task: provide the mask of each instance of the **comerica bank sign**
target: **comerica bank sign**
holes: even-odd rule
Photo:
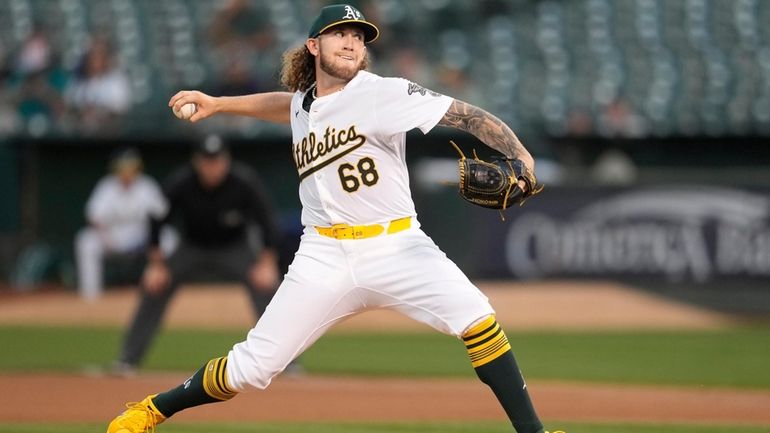
[[[524,207],[517,210],[521,213],[509,227],[506,244],[506,261],[510,272],[522,278],[536,278],[559,275],[612,276],[659,276],[671,281],[690,280],[703,283],[719,277],[757,277],[770,276],[770,196],[741,190],[702,186],[644,189],[585,194],[584,205],[570,211],[560,213],[558,200],[550,200],[546,208]]]

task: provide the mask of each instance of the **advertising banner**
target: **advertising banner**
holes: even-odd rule
[[[486,221],[494,217],[473,212],[485,220],[476,225],[487,228],[474,265],[481,275],[535,279],[550,277],[632,278],[641,277],[677,282],[707,283],[724,278],[756,279],[770,277],[770,192],[700,185],[685,185],[625,188],[550,188],[521,207],[507,210],[505,223]],[[484,254],[484,251],[498,251],[502,239],[504,255]]]

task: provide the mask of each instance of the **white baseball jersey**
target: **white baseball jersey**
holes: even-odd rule
[[[385,308],[395,310],[447,334],[459,336],[480,319],[495,314],[488,300],[418,226],[411,197],[405,157],[405,133],[416,127],[427,133],[443,117],[453,100],[402,79],[381,77],[360,71],[341,91],[316,99],[307,113],[303,108],[304,93],[295,93],[291,106],[294,160],[301,180],[299,192],[303,206],[302,222],[306,227],[294,259],[277,292],[263,315],[244,341],[235,345],[228,355],[227,378],[230,388],[237,391],[268,387],[273,377],[336,323],[368,309]],[[323,234],[323,228],[337,224],[390,226],[389,222],[405,217],[412,217],[405,229],[357,239],[340,239]]]
[[[452,102],[452,98],[432,92],[402,78],[385,78],[361,70],[342,90],[316,99],[307,113],[301,106],[306,93],[296,92],[291,103],[291,122],[294,158],[300,179],[299,194],[303,206],[302,223],[306,226],[329,226],[340,223],[355,225],[379,223],[416,214],[411,195],[405,157],[405,136],[407,131],[418,127],[424,133],[429,132],[445,114]]]
[[[145,244],[149,236],[149,216],[161,216],[167,212],[167,202],[155,180],[141,173],[128,188],[124,186],[116,176],[110,175],[103,177],[94,189],[86,205],[85,211],[88,221],[103,226],[107,232],[113,247],[119,251],[127,251]]]

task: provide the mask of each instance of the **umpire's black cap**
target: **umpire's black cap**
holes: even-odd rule
[[[225,155],[229,155],[229,148],[220,135],[212,135],[214,134],[205,136],[205,137],[195,145],[194,154],[205,157],[215,157]]]
[[[341,24],[354,24],[359,26],[364,32],[364,42],[368,44],[377,39],[379,35],[379,29],[372,23],[366,20],[364,16],[359,10],[352,6],[345,4],[334,4],[322,8],[318,16],[313,22],[310,28],[308,38],[315,38],[328,29]]]

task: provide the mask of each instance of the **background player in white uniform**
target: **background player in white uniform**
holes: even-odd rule
[[[103,269],[105,256],[142,253],[149,240],[150,227],[149,222],[151,216],[159,216],[166,212],[167,204],[159,186],[154,179],[142,173],[142,161],[139,152],[134,148],[119,149],[112,157],[110,163],[111,173],[100,180],[92,192],[85,207],[85,214],[88,226],[79,231],[75,240],[75,250],[77,262],[79,294],[85,299],[92,300],[98,297],[103,292]]]
[[[300,181],[299,193],[303,207],[302,219],[305,229],[295,258],[284,280],[265,313],[243,342],[236,344],[227,356],[211,360],[180,387],[148,397],[116,418],[108,428],[108,433],[143,432],[182,409],[206,403],[226,400],[247,389],[265,389],[276,375],[334,324],[365,309],[392,308],[441,331],[463,339],[479,378],[490,386],[519,433],[543,433],[543,427],[535,413],[510,346],[486,298],[419,228],[409,188],[405,154],[405,132],[416,127],[427,133],[438,123],[471,132],[488,145],[510,157],[520,158],[532,169],[535,162],[511,130],[495,117],[478,108],[428,90],[402,79],[380,77],[362,70],[367,66],[366,44],[376,39],[379,30],[350,5],[335,5],[324,7],[311,27],[306,44],[285,54],[282,76],[283,84],[294,93],[270,93],[217,99],[193,90],[177,93],[168,104],[178,110],[186,103],[197,103],[198,111],[190,120],[197,121],[218,112],[248,115],[265,120],[291,124],[294,158]]]

